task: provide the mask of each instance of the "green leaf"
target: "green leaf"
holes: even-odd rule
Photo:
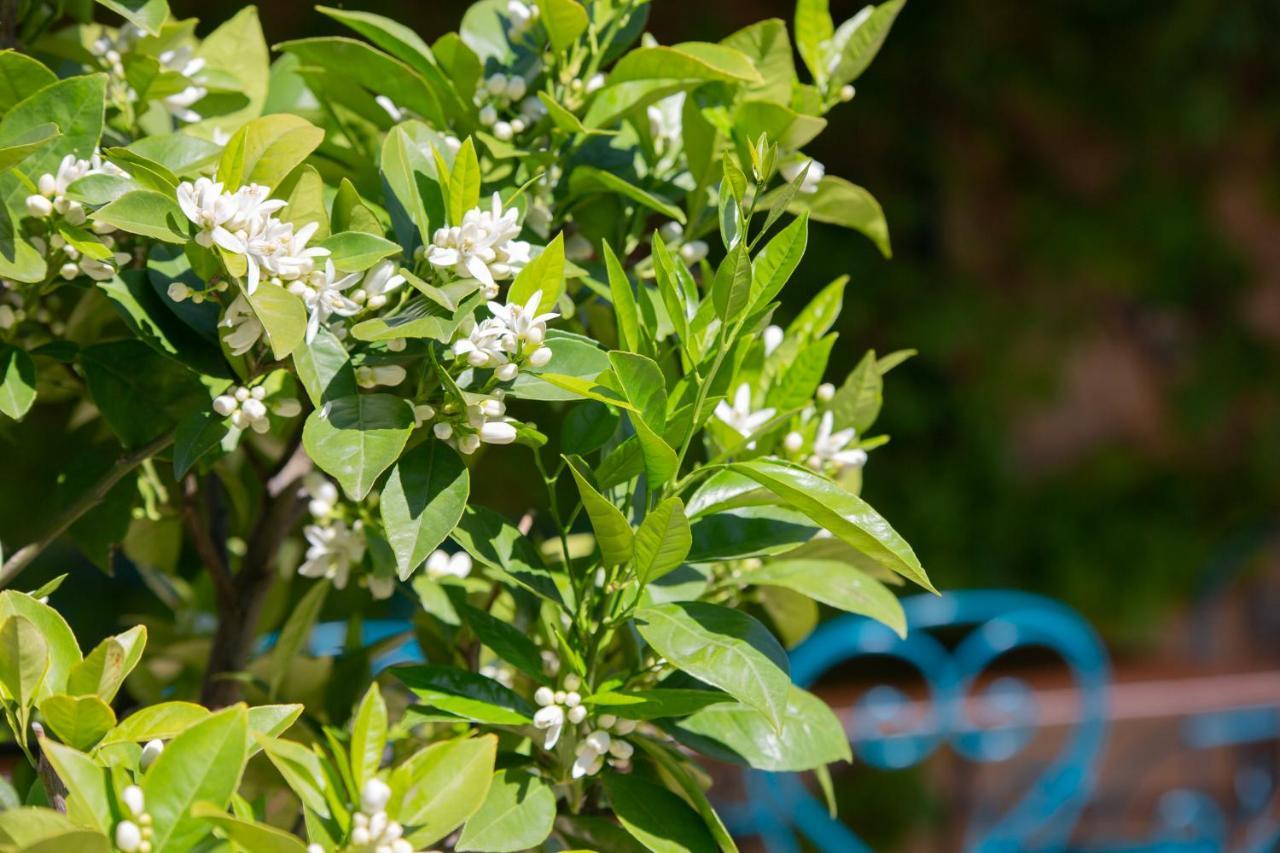
[[[455,225],[460,224],[465,213],[479,205],[481,182],[479,165],[472,137],[467,137],[456,155],[449,179],[448,197],[449,201],[449,223]]]
[[[616,380],[617,391],[634,407],[628,411],[628,417],[635,429],[644,459],[644,467],[650,489],[657,489],[673,477],[679,464],[677,454],[662,436],[667,429],[667,398],[664,378],[658,365],[647,357],[631,353],[613,351],[608,354],[613,373],[608,379],[611,384]]]
[[[605,135],[611,135],[615,132],[586,127],[576,115],[558,102],[545,91],[540,91],[536,95],[546,108],[555,125],[562,130],[570,134]]]
[[[275,114],[253,119],[238,130],[227,143],[220,160],[217,175],[229,191],[250,183],[261,184],[273,189],[279,184],[319,146],[324,137],[324,131],[300,117],[287,114]]]
[[[572,46],[588,27],[588,15],[586,9],[576,0],[535,0],[541,12],[541,20],[547,31],[550,42],[555,52],[563,51]]]
[[[695,602],[681,602],[642,608],[634,617],[637,629],[655,652],[683,671],[730,694],[765,714],[777,729],[782,727],[787,692],[790,682],[786,653],[765,627],[747,614],[717,605]]]
[[[0,50],[0,114],[5,113],[15,105],[44,88],[57,82],[58,77],[42,63],[24,54],[12,49]]]
[[[113,847],[105,834],[73,822],[67,815],[46,808],[24,807],[0,812],[0,842],[24,853],[64,853],[71,850],[77,853],[111,853]]]
[[[358,391],[354,370],[345,347],[329,329],[322,325],[311,342],[302,341],[292,352],[294,367],[300,381],[313,405],[317,408],[332,400],[356,395]]]
[[[429,847],[446,836],[474,814],[484,802],[491,785],[496,757],[497,735],[490,734],[475,738],[463,738],[431,744],[402,762],[390,775],[392,794],[386,810],[406,828],[406,837],[416,849]]]
[[[773,102],[784,104],[790,102],[792,86],[797,80],[790,41],[785,23],[777,19],[769,19],[748,26],[723,39],[721,43],[740,51],[750,58],[764,79],[764,84],[752,88],[752,93]]]
[[[307,312],[301,299],[278,285],[262,281],[252,294],[246,294],[246,298],[263,327],[274,358],[281,360],[289,356],[305,339],[307,323]]]
[[[598,193],[617,194],[630,199],[668,218],[683,224],[687,221],[683,210],[668,200],[654,193],[636,186],[615,174],[606,170],[591,166],[580,165],[574,168],[570,175],[570,194],[575,197]],[[666,48],[654,48],[654,50],[663,50]]]
[[[66,810],[68,817],[80,824],[94,829],[105,834],[111,833],[114,827],[111,806],[112,794],[111,790],[110,771],[101,766],[82,751],[43,738],[40,743],[41,751],[68,792]]]
[[[281,212],[281,218],[298,229],[315,222],[316,228],[311,237],[312,241],[326,241],[330,236],[330,222],[325,200],[325,188],[322,177],[316,168],[310,165],[304,165],[289,176],[277,189],[275,196],[287,198],[287,203]],[[352,268],[339,265],[344,270]]]
[[[648,849],[657,853],[709,853],[718,849],[718,845],[699,815],[680,797],[666,788],[635,775],[606,772],[602,778],[612,808],[625,829]]]
[[[828,43],[834,35],[834,23],[828,10],[828,0],[797,0],[795,15],[795,37],[798,51],[815,80],[820,83],[825,81],[828,73],[827,60]]]
[[[376,776],[386,745],[388,722],[386,705],[376,682],[370,685],[359,706],[352,724],[351,745],[351,770],[356,790],[362,790],[366,782]]]
[[[625,82],[670,79],[702,81],[744,82],[759,85],[763,79],[749,58],[733,48],[704,42],[686,42],[670,46],[644,47],[633,50],[616,63],[607,80],[609,86]]]
[[[836,176],[824,176],[815,192],[811,194],[797,194],[788,208],[796,213],[807,211],[812,220],[846,227],[864,234],[878,247],[884,257],[892,257],[888,228],[880,205],[867,190]]]
[[[383,180],[388,190],[386,199],[396,232],[397,239],[407,254],[412,252],[415,246],[429,243],[432,236],[423,185],[419,183],[429,184],[439,199],[440,189],[435,164],[420,147],[420,142],[436,138],[435,133],[420,122],[405,122],[391,129],[383,141],[380,164]],[[444,213],[442,208],[440,214],[442,220]]]
[[[452,536],[475,560],[499,570],[521,586],[554,604],[562,605],[563,601],[551,575],[544,566],[536,546],[513,525],[491,510],[470,504],[466,509]]]
[[[710,705],[734,701],[728,694],[709,690],[677,688],[653,688],[655,689],[621,692],[605,691],[585,698],[586,703],[595,707],[599,713],[610,713],[616,716],[636,720],[647,720],[671,717],[685,717]]]
[[[666,776],[674,780],[684,794],[684,800],[695,808],[723,853],[737,853],[738,849],[731,835],[709,801],[701,784],[690,770],[686,761],[679,757],[674,749],[645,736],[633,739],[654,761],[663,771]]]
[[[188,231],[188,220],[174,199],[151,190],[140,189],[129,192],[96,211],[91,217],[94,221],[108,224],[127,232],[160,240],[167,243],[184,244],[190,239]]]
[[[0,171],[6,170],[20,163],[33,153],[50,144],[59,138],[61,134],[57,126],[52,123],[48,123],[34,127],[24,133],[17,139],[11,141],[0,149]]]
[[[399,457],[413,429],[413,408],[404,400],[389,394],[368,394],[334,400],[308,415],[303,432],[303,446],[316,465],[336,479],[352,500],[363,500],[378,479]]]
[[[831,86],[841,86],[857,79],[871,63],[883,44],[895,19],[905,4],[905,0],[892,0],[875,7],[869,13],[865,10],[844,23],[836,31],[833,38],[833,48],[839,52],[839,60],[831,74]]]
[[[870,427],[879,414],[883,400],[883,379],[874,351],[868,351],[838,390],[830,405],[834,421],[839,429],[850,425],[860,434]]]
[[[349,179],[343,177],[333,201],[331,216],[331,226],[334,232],[357,231],[382,236],[383,229],[373,211],[365,204]]]
[[[146,644],[147,634],[145,626],[139,625],[121,634],[105,638],[81,661],[70,668],[66,681],[66,692],[72,695],[96,694],[108,703],[113,700],[124,680],[139,662]]]
[[[210,712],[202,706],[187,702],[163,702],[142,708],[123,720],[103,738],[100,746],[122,743],[140,743],[155,739],[167,740],[175,737],[210,716]]]
[[[188,176],[197,175],[220,158],[222,146],[186,133],[173,133],[142,137],[129,144],[126,150],[164,168],[176,176]]]
[[[301,715],[304,706],[296,703],[284,704],[258,705],[248,709],[248,729],[252,736],[262,735],[275,738],[293,725]],[[259,747],[251,742],[250,747],[250,755],[255,755]]]
[[[207,823],[190,813],[195,802],[208,801],[224,809],[237,788],[247,756],[247,713],[244,705],[237,705],[211,715],[182,732],[170,742],[143,776],[142,783],[147,811],[153,819],[153,849],[159,853],[191,850],[211,830]]]
[[[614,306],[620,344],[623,349],[632,352],[640,352],[641,338],[637,305],[631,282],[609,243],[605,241],[603,246],[611,299]]]
[[[196,412],[181,423],[175,433],[173,459],[174,478],[181,479],[199,459],[219,446],[230,431],[227,421],[209,409]]]
[[[48,652],[48,667],[35,698],[39,699],[55,693],[64,692],[69,672],[81,661],[81,653],[73,633],[61,615],[51,607],[26,594],[10,590],[0,592],[0,623],[17,615],[22,617],[35,627]]]
[[[319,246],[330,250],[330,258],[338,269],[348,272],[360,272],[368,269],[383,259],[399,254],[401,250],[399,245],[379,236],[357,231],[349,231],[335,234],[319,242]]]
[[[873,618],[892,628],[901,636],[906,636],[906,621],[901,605],[891,591],[878,581],[846,562],[834,560],[804,559],[769,561],[758,569],[747,572],[740,580],[744,583],[763,584],[788,588],[835,608]]]
[[[522,269],[516,277],[508,291],[507,302],[525,304],[540,290],[542,296],[537,309],[539,313],[546,312],[556,304],[564,290],[565,274],[565,259],[563,241],[563,233],[558,233],[542,252]]]
[[[789,686],[783,726],[777,730],[763,713],[744,704],[722,704],[708,707],[676,723],[670,730],[678,739],[702,753],[716,759],[745,763],[757,769],[773,772],[801,772],[840,760],[851,761],[851,753],[848,738],[839,719],[821,699],[795,686]]]
[[[730,464],[730,469],[753,479],[836,536],[881,565],[919,584],[930,591],[935,591],[909,544],[867,503],[830,480],[807,469],[778,462],[761,459]]]
[[[692,541],[689,522],[685,515],[683,502],[678,498],[672,497],[663,501],[647,515],[635,534],[633,568],[642,586],[660,578],[679,566],[688,554]]]
[[[767,243],[752,263],[751,304],[753,312],[761,310],[779,293],[796,269],[807,247],[808,225],[808,215],[802,214],[784,228]]]
[[[0,347],[0,412],[16,420],[22,419],[30,409],[36,399],[36,375],[34,362],[24,350],[5,345]]]
[[[35,703],[39,689],[44,682],[50,666],[50,655],[47,643],[34,623],[20,615],[11,615],[0,626],[0,683],[5,689],[7,696],[21,708],[29,708]]]
[[[255,740],[292,790],[307,808],[326,818],[330,816],[330,809],[325,796],[325,790],[328,784],[326,775],[316,754],[300,744],[285,740],[258,735]]]
[[[632,557],[633,532],[624,514],[591,484],[585,465],[580,459],[565,457],[579,490],[583,505],[591,522],[600,551],[602,561],[607,565],[621,565],[629,562]]]
[[[518,768],[510,768],[496,773],[481,808],[466,822],[455,849],[460,851],[489,851],[493,853],[504,853],[537,847],[550,835],[556,815],[556,797],[551,787],[535,777]]]
[[[169,10],[167,0],[95,0],[101,5],[120,15],[152,36],[158,36],[169,14]]]
[[[542,379],[544,374],[562,377],[570,381],[584,381],[587,391],[595,387],[595,379],[611,368],[607,354],[594,340],[557,329],[549,329],[545,342],[552,350],[552,358],[543,368],[535,370],[524,370],[518,375],[509,392],[513,396],[525,399],[551,401],[569,401],[578,399],[582,395]]]
[[[543,672],[543,665],[539,651],[533,640],[518,628],[497,618],[486,611],[467,605],[459,600],[456,610],[464,616],[468,625],[483,644],[500,657],[537,682],[541,683],[547,680]]]
[[[392,671],[424,704],[476,722],[494,725],[526,725],[531,723],[534,710],[527,700],[493,679],[449,666],[396,666]]]
[[[204,38],[197,50],[197,57],[206,60],[205,75],[225,75],[239,84],[233,87],[236,93],[244,98],[243,106],[236,102],[238,109],[208,118],[194,126],[202,136],[211,136],[215,130],[230,134],[261,114],[266,101],[270,76],[269,53],[262,31],[256,7],[248,5]]]
[[[745,243],[740,242],[729,251],[718,269],[712,285],[712,297],[716,313],[724,323],[733,324],[751,304],[753,274],[751,261]]]
[[[435,68],[436,62],[430,47],[410,28],[383,16],[355,10],[347,10],[321,6],[316,6],[317,11],[346,25],[419,72],[425,74],[430,73]]]
[[[258,853],[306,853],[306,844],[288,832],[263,823],[236,818],[226,814],[223,809],[207,802],[198,802],[192,808],[192,815],[213,824],[241,849]]]
[[[116,717],[110,706],[97,695],[90,695],[75,697],[64,694],[57,694],[45,698],[39,704],[39,710],[48,725],[61,740],[78,750],[87,751],[97,744],[109,730],[116,726]]]
[[[323,606],[330,584],[323,582],[313,584],[294,607],[280,632],[276,645],[272,651],[269,680],[269,694],[273,699],[278,695],[286,677],[299,654],[305,650],[306,643]]]

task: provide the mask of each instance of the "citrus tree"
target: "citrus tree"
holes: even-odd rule
[[[836,28],[823,0],[800,0],[793,25],[768,19],[714,42],[661,45],[643,33],[649,5],[639,0],[483,0],[434,42],[380,15],[320,7],[354,34],[266,45],[252,7],[201,38],[161,0],[100,0],[122,25],[93,24],[90,3],[32,0],[6,19],[0,73],[0,431],[11,454],[58,482],[56,502],[22,501],[24,541],[6,543],[0,587],[0,697],[14,738],[26,755],[0,816],[0,842],[19,848],[181,852],[229,843],[245,850],[593,849],[734,849],[708,798],[697,754],[773,771],[818,771],[851,755],[841,724],[820,699],[790,683],[786,651],[816,624],[819,603],[906,630],[890,581],[932,587],[910,545],[858,495],[886,374],[911,353],[868,354],[841,378],[828,365],[846,280],[814,288],[797,273],[813,220],[851,228],[889,254],[886,222],[873,196],[803,154],[879,49],[902,2],[867,8]],[[122,560],[143,577],[165,614],[84,650],[55,607],[76,593],[75,579],[22,593],[21,574],[53,543],[66,540],[105,570]],[[804,288],[812,298],[785,326],[775,314],[783,287]],[[384,669],[386,653],[409,639],[412,662]]]

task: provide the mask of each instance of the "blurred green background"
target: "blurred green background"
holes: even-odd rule
[[[1273,393],[1280,334],[1280,183],[1277,179],[1280,4],[1120,0],[912,0],[899,18],[884,49],[809,153],[878,196],[889,221],[896,257],[885,262],[869,243],[834,228],[817,225],[789,309],[839,273],[852,274],[834,363],[843,371],[866,349],[918,348],[921,355],[891,375],[879,426],[894,439],[868,463],[867,496],[911,541],[941,588],[1004,586],[1047,592],[1082,610],[1118,647],[1138,650],[1158,639],[1161,627],[1209,582],[1206,566],[1273,518],[1280,481],[1280,395]],[[650,26],[660,40],[715,39],[762,17],[792,18],[790,0],[655,0]],[[358,1],[341,4],[397,17],[431,38],[457,26],[465,1],[421,3]],[[262,6],[269,40],[340,31],[339,26],[292,0]],[[173,10],[213,25],[241,5],[177,0]],[[832,0],[836,21],[854,15],[862,3]]]

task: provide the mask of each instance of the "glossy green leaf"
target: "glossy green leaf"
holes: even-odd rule
[[[306,853],[306,845],[293,835],[285,831],[261,822],[240,819],[226,814],[224,810],[208,802],[198,802],[192,808],[193,816],[204,820],[215,826],[241,849],[258,853]]]
[[[452,536],[475,560],[500,571],[519,585],[557,605],[563,603],[557,587],[551,575],[544,566],[536,546],[513,525],[491,510],[471,504],[466,509]]]
[[[218,178],[230,190],[252,183],[261,184],[273,189],[279,184],[319,146],[324,137],[324,131],[300,117],[287,114],[275,114],[254,119],[246,124],[233,135],[224,149],[218,169]]]
[[[611,246],[605,241],[604,246],[604,255],[611,297],[614,307],[619,336],[619,343],[624,350],[631,352],[639,352],[641,342],[638,311],[632,285]]]
[[[663,501],[647,515],[635,534],[633,568],[642,586],[667,574],[679,566],[688,554],[692,541],[689,522],[685,515],[683,502],[678,498],[673,496]]]
[[[16,104],[57,81],[58,77],[42,63],[24,54],[12,49],[0,50],[0,114],[6,112]]]
[[[313,584],[293,608],[281,630],[275,646],[272,651],[269,679],[269,695],[273,698],[277,696],[298,656],[306,650],[306,644],[323,606],[330,585],[322,581]]]
[[[301,299],[280,286],[262,281],[254,292],[245,296],[255,315],[262,325],[273,355],[277,359],[285,359],[304,341],[307,323],[307,313]]]
[[[81,661],[70,668],[66,681],[66,692],[72,695],[96,694],[109,703],[113,700],[124,680],[141,659],[147,638],[146,626],[139,625],[115,636],[105,638]]]
[[[486,799],[492,780],[496,756],[497,736],[490,734],[475,738],[464,738],[431,744],[408,758],[393,771],[389,780],[392,793],[387,812],[406,828],[406,837],[418,848],[426,848],[439,841],[476,813]]]
[[[831,404],[833,419],[838,428],[852,427],[861,435],[876,419],[883,403],[883,379],[874,351],[868,351],[838,390]]]
[[[888,228],[880,205],[867,190],[836,176],[824,176],[814,194],[797,194],[789,207],[795,213],[807,212],[812,220],[838,225],[860,232],[872,240],[885,258],[892,257]]]
[[[657,853],[710,853],[717,850],[718,846],[700,816],[679,796],[666,788],[633,774],[620,774],[607,771],[602,778],[612,808],[625,829],[648,849]]]
[[[330,817],[330,808],[325,795],[328,779],[317,756],[312,750],[292,741],[267,737],[259,735],[255,737],[255,742],[305,806],[322,817]]]
[[[6,170],[20,163],[33,153],[50,144],[59,138],[61,134],[57,126],[52,123],[47,123],[32,128],[16,139],[11,140],[0,149],[0,171]]]
[[[401,250],[399,245],[381,237],[357,231],[349,231],[335,234],[319,242],[320,246],[330,250],[330,258],[337,269],[348,272],[361,272],[370,268],[381,260],[399,254]]]
[[[579,491],[583,505],[590,520],[601,554],[601,558],[606,565],[619,565],[629,562],[632,557],[633,532],[625,516],[615,505],[601,494],[591,483],[584,462],[570,458],[568,464]]]
[[[835,608],[870,617],[891,627],[902,637],[906,634],[905,616],[898,600],[883,584],[846,562],[834,560],[804,559],[770,561],[742,577],[743,582],[779,586],[793,590]]]
[[[64,694],[56,694],[47,697],[39,703],[39,710],[46,723],[62,741],[79,750],[86,751],[95,746],[116,723],[116,717],[110,706],[97,695],[90,695],[75,697]]]
[[[95,0],[100,4],[123,17],[131,23],[153,36],[159,35],[161,28],[169,14],[168,0]]]
[[[101,746],[119,743],[141,743],[154,739],[172,739],[209,716],[210,712],[202,706],[187,702],[162,702],[144,707],[127,717],[103,738]]]
[[[41,752],[59,780],[67,789],[66,810],[68,817],[80,824],[106,834],[111,833],[114,827],[111,806],[112,793],[109,771],[80,750],[46,739],[40,741]]]
[[[659,687],[653,689],[621,692],[609,691],[593,694],[585,699],[586,703],[596,708],[599,713],[609,713],[619,717],[636,720],[645,720],[687,716],[711,705],[735,701],[728,694],[716,691],[697,689]]]
[[[428,441],[404,455],[395,466],[383,488],[379,507],[389,541],[395,554],[400,579],[405,581],[456,526],[464,511],[470,487],[468,471],[457,452],[443,442]]]
[[[392,669],[392,673],[404,683],[424,704],[476,722],[497,725],[526,725],[532,722],[534,710],[527,700],[496,681],[472,672],[444,666],[403,666]]]
[[[303,444],[309,456],[324,471],[334,477],[353,500],[362,500],[370,491],[379,477],[398,460],[413,428],[414,420],[412,408],[405,400],[388,394],[371,394],[342,398],[332,401],[309,415],[303,429]]]
[[[636,627],[655,652],[683,671],[759,710],[778,728],[782,726],[787,690],[790,685],[788,661],[784,650],[764,626],[747,614],[722,606],[697,602],[662,604],[638,610],[634,618]]]
[[[655,193],[637,186],[611,172],[592,166],[577,166],[570,175],[570,192],[575,196],[603,193],[617,194],[630,199],[651,210],[682,224],[687,220],[682,209]]]
[[[607,80],[610,85],[631,81],[666,79],[761,83],[763,79],[749,58],[733,48],[702,42],[686,42],[670,46],[644,47],[633,50],[616,63]]]
[[[519,272],[508,291],[507,302],[525,304],[538,292],[542,294],[538,307],[538,313],[547,312],[554,307],[564,290],[565,257],[564,253],[563,234],[559,232],[543,251]]]
[[[48,649],[48,669],[36,695],[37,699],[55,693],[64,692],[69,673],[82,658],[76,639],[65,621],[58,612],[30,595],[10,590],[0,592],[0,623],[18,614],[34,625]]]
[[[752,266],[745,243],[739,243],[728,253],[718,269],[712,285],[712,297],[717,316],[727,323],[734,323],[751,304],[752,286]]]
[[[34,361],[25,351],[12,346],[0,345],[0,412],[7,416],[16,420],[22,419],[30,409],[36,398],[36,373]]]
[[[196,412],[179,424],[175,433],[173,457],[173,468],[175,478],[181,479],[204,455],[219,447],[231,429],[226,420],[209,409]]]
[[[308,342],[304,340],[292,352],[293,364],[298,377],[313,406],[319,408],[327,402],[343,397],[354,396],[358,391],[355,375],[345,345],[326,327],[321,325],[312,341]]]
[[[808,225],[808,215],[802,214],[779,232],[761,249],[752,263],[751,303],[753,312],[761,310],[779,293],[796,269],[807,247]]]
[[[829,0],[797,0],[795,12],[795,38],[798,51],[815,80],[820,83],[825,82],[829,72],[827,57],[830,42],[834,34],[834,24],[829,11],[828,4]]]
[[[6,695],[21,708],[33,706],[50,667],[50,655],[48,646],[36,625],[22,615],[11,615],[0,626],[0,684],[4,687]]]
[[[552,47],[557,51],[563,51],[572,46],[588,27],[588,14],[583,5],[575,0],[535,0],[541,12],[541,21],[546,29]]]
[[[864,11],[855,16],[836,29],[833,38],[833,50],[838,52],[839,58],[831,73],[831,86],[840,86],[854,81],[865,71],[881,48],[895,19],[905,4],[905,0],[891,0],[871,9],[869,14]]]
[[[184,244],[189,240],[188,221],[175,199],[151,190],[140,189],[129,192],[91,214],[94,221],[108,224],[127,232],[160,240],[167,243]]]
[[[386,745],[388,724],[387,709],[379,687],[375,681],[367,690],[357,710],[352,723],[351,746],[351,771],[356,790],[362,790],[366,782],[375,776],[381,764],[383,753]]]
[[[511,768],[496,773],[481,808],[465,824],[455,849],[460,851],[489,851],[495,853],[525,850],[539,846],[551,832],[556,814],[556,798],[550,786],[521,769]]]

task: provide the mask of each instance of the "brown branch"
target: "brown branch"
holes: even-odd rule
[[[58,515],[50,529],[40,539],[21,548],[8,558],[0,569],[0,589],[7,588],[31,562],[81,517],[99,504],[120,481],[142,463],[170,445],[174,438],[173,432],[169,432],[126,454],[99,480]]]
[[[232,575],[222,553],[215,542],[200,510],[198,481],[194,475],[189,474],[185,479],[183,485],[182,516],[186,527],[192,538],[196,551],[209,574],[220,603],[231,601],[235,595]]]

